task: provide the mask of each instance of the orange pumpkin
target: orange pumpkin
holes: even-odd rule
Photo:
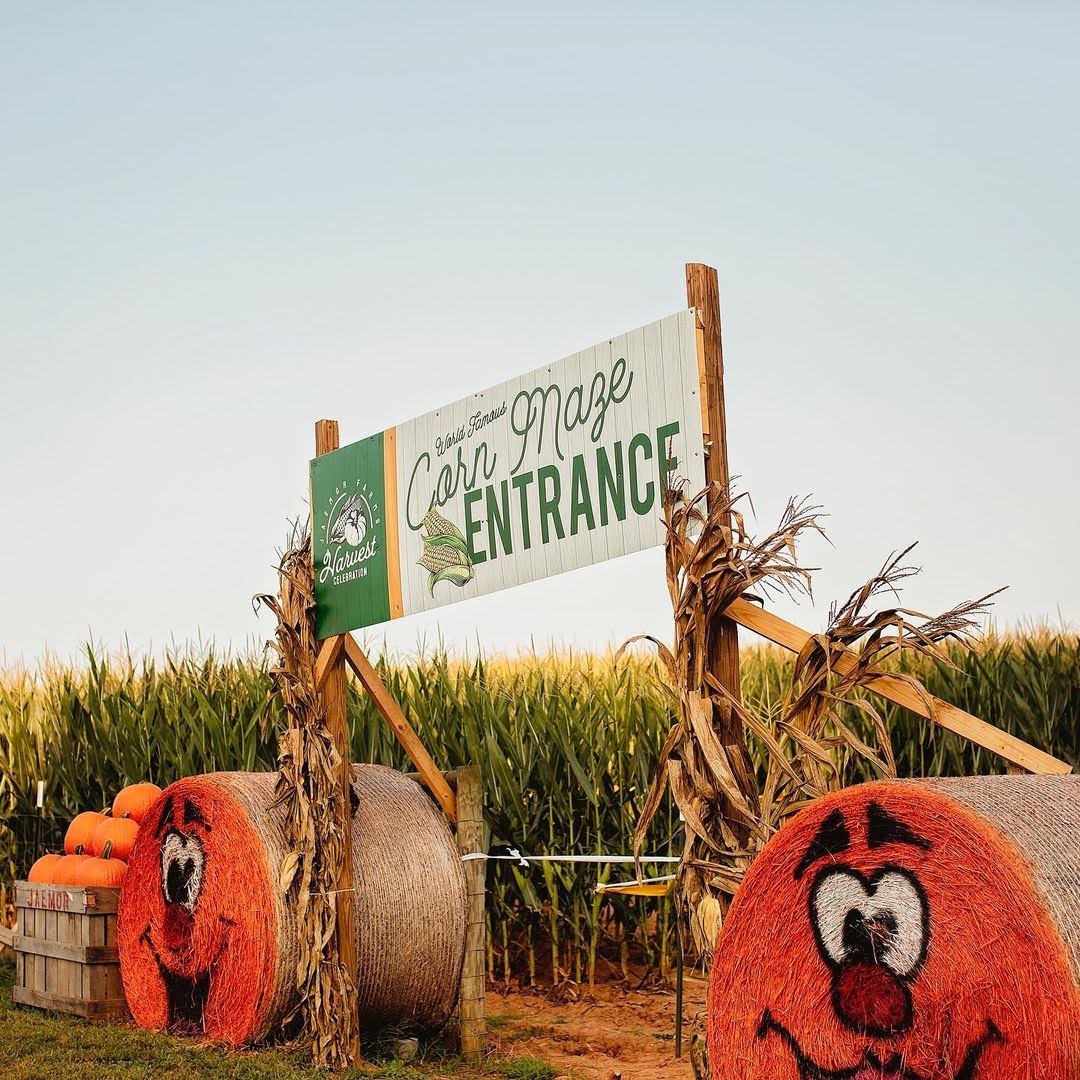
[[[94,833],[89,850],[95,854],[100,854],[104,852],[106,844],[111,844],[112,857],[126,863],[133,847],[140,827],[135,820],[129,817],[104,818]]]
[[[144,815],[161,794],[161,789],[155,784],[148,782],[131,784],[122,790],[115,797],[112,808],[113,816],[117,818],[129,817],[137,822],[141,822]]]
[[[75,878],[78,868],[91,857],[83,853],[80,846],[79,851],[62,857],[54,865],[52,871],[51,884],[57,885],[72,886],[76,884]]]
[[[62,856],[58,854],[45,854],[35,861],[28,874],[27,881],[35,883],[47,884],[52,883],[56,864],[61,860]]]
[[[112,842],[106,841],[101,856],[88,858],[75,869],[73,876],[75,885],[120,888],[127,869],[126,863],[112,856]]]
[[[65,835],[64,846],[65,852],[69,855],[76,853],[77,849],[82,848],[89,852],[94,833],[97,828],[106,818],[104,813],[92,811],[87,811],[79,814],[72,820]]]

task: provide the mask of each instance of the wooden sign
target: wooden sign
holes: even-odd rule
[[[503,589],[663,544],[663,493],[668,485],[697,493],[705,484],[698,332],[695,311],[685,310],[388,430],[313,459],[310,468],[318,634],[322,638]]]

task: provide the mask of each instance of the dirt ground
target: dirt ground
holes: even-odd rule
[[[392,1058],[380,1059],[377,1071],[349,1072],[359,1080],[381,1077],[398,1080],[558,1080],[694,1080],[689,1058],[693,1017],[704,1008],[706,981],[688,974],[685,982],[683,1058],[674,1060],[675,993],[669,989],[625,989],[621,983],[600,985],[595,990],[566,988],[556,996],[549,991],[490,992],[486,1000],[491,1052],[479,1070],[436,1052],[411,1065]],[[123,1080],[157,1077],[302,1080],[326,1075],[310,1067],[306,1053],[272,1048],[240,1052],[190,1039],[137,1029],[129,1024],[89,1024],[75,1017],[12,1006],[11,989],[15,974],[13,962],[0,960],[0,1076],[5,1080]]]
[[[501,1051],[545,1058],[563,1075],[609,1080],[693,1080],[689,1057],[692,1020],[705,1006],[707,980],[686,975],[684,989],[683,1053],[680,1061],[674,1058],[675,998],[674,990],[627,990],[619,986],[597,986],[595,990],[579,989],[575,999],[557,1000],[549,994],[521,992],[487,994],[487,1015],[492,1041]]]

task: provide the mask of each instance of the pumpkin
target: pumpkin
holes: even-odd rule
[[[161,789],[155,784],[148,782],[129,785],[117,794],[113,802],[112,811],[114,818],[130,817],[137,822],[141,822],[145,814],[161,794]]]
[[[91,853],[99,855],[104,852],[106,844],[111,844],[112,858],[127,862],[139,831],[139,824],[130,817],[104,818],[95,831],[89,849]]]
[[[746,873],[719,932],[709,994],[709,1058],[713,1080],[946,1080],[1063,1080],[1080,1075],[1080,955],[1068,951],[1080,921],[1080,898],[1075,891],[1080,858],[1080,776],[979,776],[920,782],[874,782],[831,793],[791,818],[766,845]]]
[[[77,852],[63,856],[54,865],[52,869],[51,884],[69,886],[76,885],[75,878],[78,868],[91,857],[83,853],[81,846]]]
[[[112,841],[106,841],[102,853],[99,857],[90,857],[80,864],[73,873],[73,884],[81,886],[92,886],[112,888],[120,888],[127,869],[126,863],[112,856]]]
[[[35,861],[28,874],[27,881],[34,883],[47,884],[52,883],[56,864],[61,860],[62,856],[58,854],[45,854]]]
[[[70,855],[75,853],[80,847],[89,852],[94,833],[98,826],[106,819],[106,815],[100,812],[88,811],[79,814],[72,820],[65,835],[64,846],[66,854]]]

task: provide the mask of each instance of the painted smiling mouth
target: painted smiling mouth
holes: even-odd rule
[[[155,961],[165,989],[168,1009],[166,1028],[170,1033],[194,1035],[202,1034],[204,1009],[209,995],[211,971],[224,954],[228,944],[227,935],[214,959],[201,974],[191,977],[183,976],[172,971],[162,959],[151,938],[149,924],[139,939],[146,943]],[[234,925],[233,920],[218,916],[227,929]]]
[[[896,1080],[933,1080],[923,1074],[907,1068],[899,1054],[894,1054],[886,1058],[879,1057],[871,1047],[866,1049],[861,1060],[852,1067],[831,1070],[818,1065],[804,1052],[791,1032],[778,1022],[766,1007],[757,1031],[757,1039],[764,1039],[772,1033],[776,1033],[790,1049],[798,1067],[800,1080]],[[986,1020],[986,1031],[968,1048],[960,1069],[955,1075],[955,1080],[975,1080],[979,1063],[985,1050],[993,1043],[1004,1043],[1005,1039],[1000,1030],[992,1021]]]

